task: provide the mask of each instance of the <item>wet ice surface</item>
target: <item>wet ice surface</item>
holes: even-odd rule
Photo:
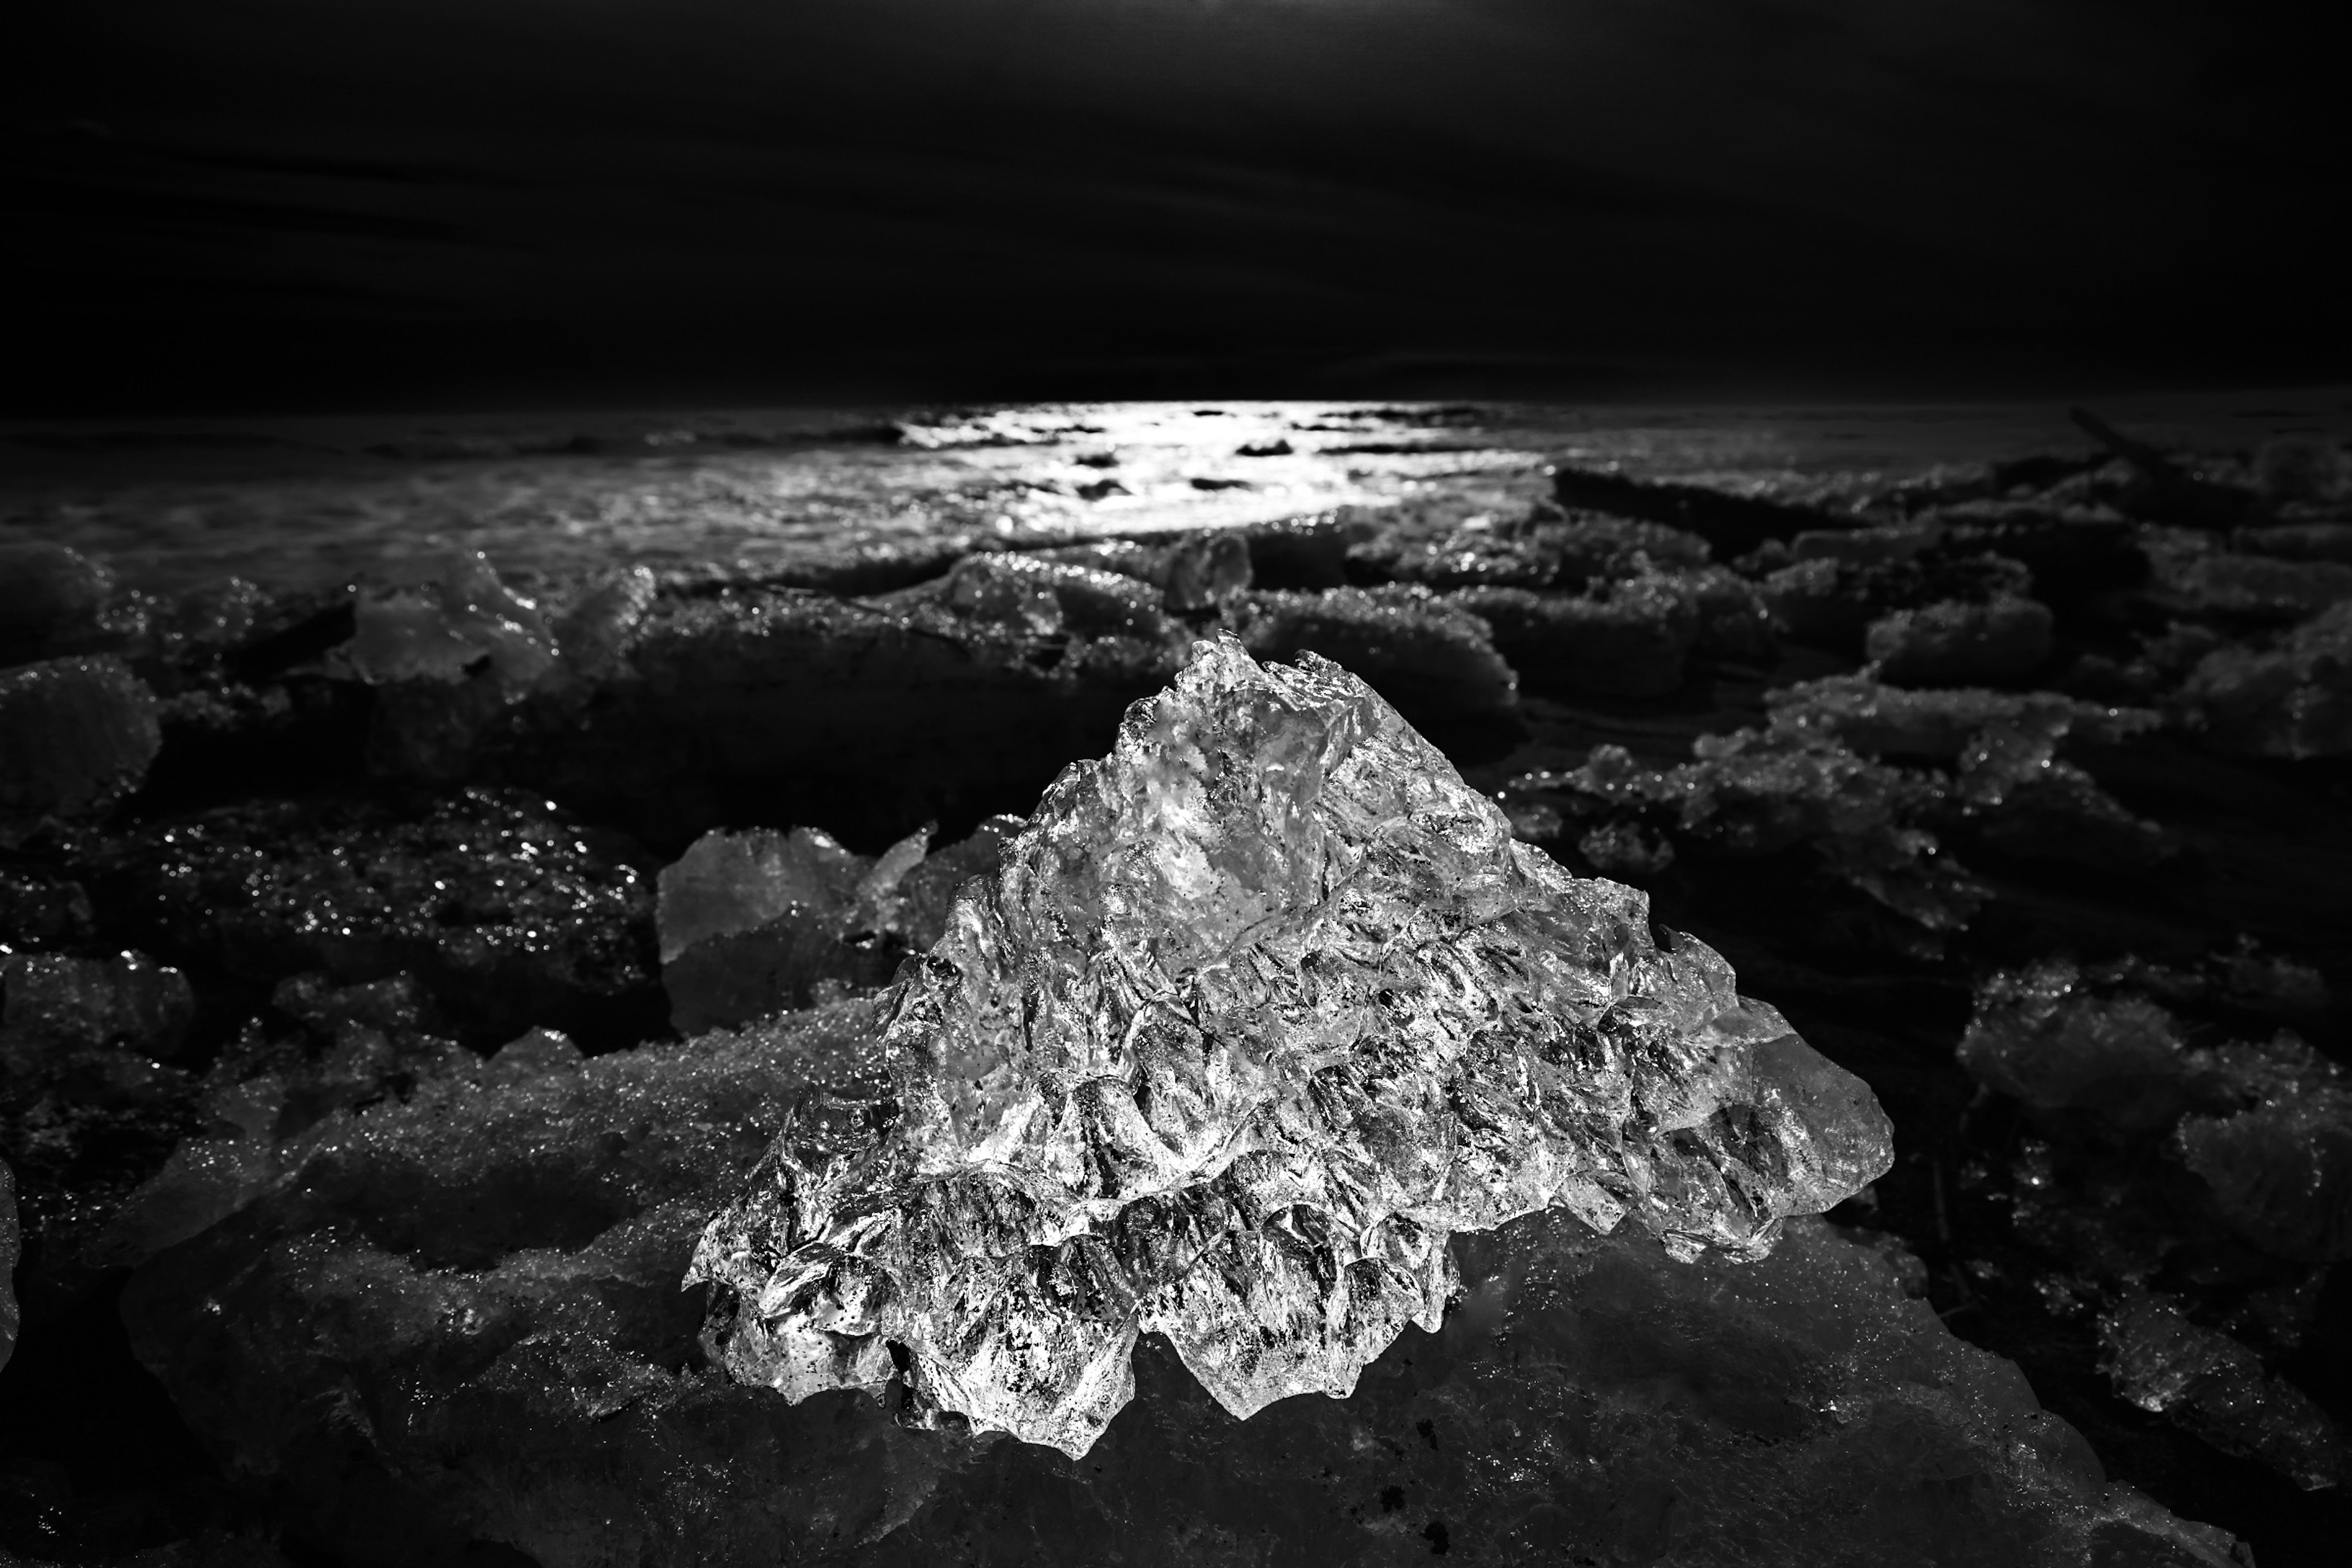
[[[1052,409],[753,430],[750,417],[361,430],[152,460],[16,444],[0,616],[0,1147],[16,1195],[24,1340],[0,1380],[0,1548],[42,1559],[440,1561],[499,1547],[545,1563],[999,1557],[1277,1560],[2218,1562],[2223,1522],[2276,1563],[2331,1560],[2352,1402],[2346,1036],[2351,464],[2310,434],[2341,411],[2249,404],[2184,462],[2100,454],[2041,414],[1621,417],[1454,408]],[[1211,1088],[1189,1100],[1080,1026],[954,1036],[1010,1063],[944,1121],[915,1114],[949,1013],[892,1026],[876,989],[978,908],[1041,794],[1040,841],[1159,843],[1118,810],[1077,832],[1049,786],[1074,762],[1173,784],[1120,741],[1120,716],[1218,638],[1276,684],[1361,677],[1380,742],[1358,748],[1456,811],[1379,841],[1461,873],[1382,883],[1433,941],[1391,950],[1362,1015],[1412,1026],[1486,938],[1586,902],[1475,904],[1537,863],[1696,941],[1619,921],[1629,994],[1599,1007],[1579,1116],[1494,1100],[1495,1066],[1559,1067],[1519,1036],[1434,1027],[1427,1052],[1352,1036],[1380,1092],[1302,1098],[1247,1047],[1297,1067],[1311,1007],[1217,1034]],[[1860,1175],[1804,1183],[1762,1058],[1859,1075],[1895,1123],[1892,1168],[1815,1221]],[[1711,950],[1801,1033],[1726,1043],[1642,1001],[1642,976]],[[1204,1282],[1155,1239],[1224,1215],[1267,1247],[1217,1278],[1276,1322],[1166,1310]],[[780,1228],[774,1185],[928,1154],[880,1185],[870,1235],[830,1198]],[[965,942],[968,973],[1025,998],[1083,939]],[[1012,855],[1041,909],[1125,873]],[[726,1212],[730,1289],[677,1291],[705,1227]],[[1417,1185],[1434,1146],[1489,1154],[1490,1184]],[[1354,952],[1343,932],[1265,972],[1276,994]],[[1329,910],[1313,900],[1228,945],[1264,959]],[[910,1250],[882,1233],[919,1210],[973,1247]],[[1287,1165],[1213,1150],[1314,1122]],[[1192,994],[1151,959],[1152,1017]]]

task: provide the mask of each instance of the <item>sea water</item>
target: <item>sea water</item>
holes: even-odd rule
[[[1083,404],[913,410],[747,410],[542,416],[21,423],[0,430],[0,539],[53,539],[106,561],[129,584],[161,593],[235,575],[278,588],[364,579],[413,554],[459,545],[485,551],[502,572],[526,580],[607,564],[780,566],[818,549],[973,533],[1034,539],[1222,527],[1442,496],[1454,505],[1523,506],[1552,463],[1606,465],[1837,505],[1883,483],[1949,465],[2088,447],[2058,400],[1930,406],[1592,408],[1552,405],[1288,402]],[[2101,411],[2147,439],[2200,449],[2249,449],[2278,433],[2352,435],[2352,388],[2103,400]]]

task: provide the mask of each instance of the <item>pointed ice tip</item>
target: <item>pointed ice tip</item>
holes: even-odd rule
[[[1213,637],[1194,640],[1179,678],[1180,687],[1187,675],[1211,680],[1222,677],[1229,684],[1257,672],[1259,668],[1231,631],[1220,631]]]
[[[896,1345],[929,1405],[1082,1456],[1131,1395],[1134,1336],[1160,1331],[1225,1408],[1245,1415],[1297,1392],[1345,1393],[1409,1321],[1434,1326],[1457,1285],[1448,1238],[1558,1205],[1605,1231],[1629,1215],[1682,1256],[1761,1257],[1789,1215],[1826,1208],[1886,1168],[1887,1124],[1865,1086],[1811,1052],[1768,1006],[1740,1002],[1728,964],[1694,937],[1661,951],[1638,891],[1574,877],[1511,836],[1503,816],[1363,682],[1324,658],[1263,668],[1230,636],[1199,641],[1172,687],[1132,710],[1111,754],[1056,781],[992,879],[969,888],[939,946],[898,979],[887,1039],[905,1113],[870,1143],[803,1171],[779,1145],[792,1180],[751,1191],[713,1226],[797,1238],[790,1258],[732,1246],[697,1254],[736,1306],[713,1317],[713,1341],[730,1373],[800,1397],[817,1387],[866,1385]]]

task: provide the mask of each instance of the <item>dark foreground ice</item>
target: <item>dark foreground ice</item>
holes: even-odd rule
[[[128,534],[139,498],[19,511],[0,570],[0,1104],[15,1352],[0,1373],[0,1549],[33,1561],[192,1563],[1198,1561],[2322,1562],[2341,1534],[2352,1361],[2352,1089],[2345,1086],[2352,504],[2342,450],[2305,437],[2176,459],[2138,447],[1733,477],[1493,444],[1463,412],[1255,413],[1213,468],[1134,436],[988,416],[907,426],[829,506],[937,465],[908,518],[692,559],[625,546],[686,491],[769,519],[789,453],[745,444],[643,471],[581,453],[428,453],[399,507],[383,475],[344,494],[414,521],[421,495],[488,531],[245,582],[68,547]],[[532,493],[609,500],[604,532],[477,507],[497,478],[571,466]]]

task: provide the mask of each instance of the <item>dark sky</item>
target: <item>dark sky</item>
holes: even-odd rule
[[[5,52],[16,361],[6,382],[14,413],[897,397],[1965,393],[2325,379],[2352,374],[2352,291],[2334,224],[2347,203],[2341,58],[2302,5],[2141,0],[39,0]]]

